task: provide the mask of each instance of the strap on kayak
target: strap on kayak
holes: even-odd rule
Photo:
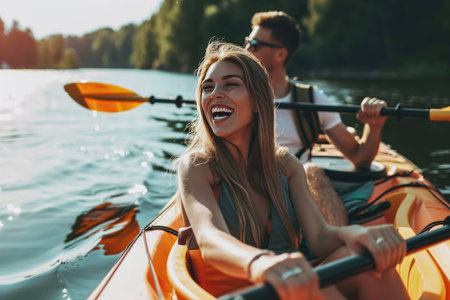
[[[427,189],[430,193],[435,198],[440,202],[446,207],[450,209],[450,199],[447,199],[438,189],[433,186],[425,185],[427,184],[425,184],[419,185],[414,186],[416,187],[422,187]],[[416,171],[412,170],[410,171],[399,172],[394,174],[378,180],[374,182],[374,185],[378,185],[387,181],[395,177],[409,177],[418,178],[412,174]],[[382,197],[385,194],[383,194],[379,196],[373,201],[375,201]],[[435,192],[440,196],[438,196],[433,192]]]
[[[149,249],[148,248],[148,244],[145,231],[145,227],[141,232],[143,236],[144,246],[145,244],[145,250],[147,257],[150,269],[152,273],[153,280],[155,284],[156,291],[159,299],[162,300],[164,300],[164,298],[161,287],[159,283],[158,277],[156,273],[155,269],[153,265]]]
[[[450,225],[450,216],[447,217],[447,218],[443,220],[437,221],[432,222],[425,226],[418,234],[421,234],[432,229],[434,227],[440,225]]]
[[[139,234],[134,237],[134,238],[127,246],[120,256],[117,262],[116,261],[116,266],[120,265],[130,251],[132,247],[138,240],[141,235],[143,236],[143,240],[145,245],[145,251],[147,256],[150,269],[152,272],[153,279],[155,283],[156,291],[158,295],[159,300],[164,300],[164,297],[153,265],[148,247],[145,231],[149,228],[163,227],[165,226],[152,226],[150,222],[145,228],[141,230]],[[107,285],[114,276],[110,274],[95,298],[96,299],[102,294]],[[117,271],[118,267],[114,267],[111,274],[113,274]],[[168,228],[172,230],[174,229]],[[167,231],[171,233],[173,232]],[[152,230],[154,229],[149,229]]]
[[[444,201],[446,201],[444,197],[439,197],[433,192],[438,192],[436,193],[440,194],[439,190],[437,190],[437,188],[418,182],[413,182],[411,183],[403,184],[392,187],[383,192],[377,197],[372,201],[367,204],[366,206],[362,207],[361,207],[359,211],[362,211],[368,208],[373,205],[380,199],[388,193],[397,189],[404,188],[404,187],[423,188],[427,189],[433,197],[443,204],[446,208],[450,209],[450,205],[449,204]],[[359,212],[354,212],[357,213]]]
[[[423,183],[417,182],[413,182],[411,183],[403,184],[392,187],[386,190],[373,200],[365,205],[361,206],[357,206],[352,209],[348,211],[348,215],[350,223],[355,224],[361,224],[381,216],[383,211],[389,209],[390,205],[387,201],[376,202],[387,194],[395,190],[406,187],[420,188],[424,188],[428,190],[431,195],[440,202],[447,208],[450,209],[450,204],[445,202],[447,201],[441,194],[437,188],[428,185]],[[415,177],[411,174],[415,171],[413,170],[411,171],[403,172],[395,174],[379,180],[374,183],[374,185],[380,184],[394,177]],[[440,197],[434,193],[438,193],[441,197]]]
[[[178,231],[172,228],[166,226],[156,225],[149,224],[143,229],[144,231],[161,230],[169,233],[173,235],[178,236]]]
[[[390,203],[386,201],[382,201],[380,202],[375,204],[365,209],[364,213],[359,213],[363,210],[356,209],[358,210],[348,212],[348,216],[350,224],[362,224],[370,221],[377,218],[381,217],[383,214],[383,212],[391,207]]]
[[[411,174],[413,174],[414,170],[412,170],[410,171],[398,172],[392,175],[384,177],[380,179],[375,181],[374,184],[374,185],[378,185],[387,181],[388,181],[393,178],[398,177],[415,177]]]

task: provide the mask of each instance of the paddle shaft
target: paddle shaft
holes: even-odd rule
[[[320,288],[323,288],[361,273],[371,270],[375,268],[375,263],[369,252],[363,252],[365,253],[358,254],[319,266],[314,269],[319,278],[319,284]],[[450,226],[448,221],[447,225],[435,230],[417,235],[407,240],[407,250],[408,254],[419,251],[432,245],[450,238]],[[242,300],[247,299],[266,299],[264,300],[278,299],[277,295],[273,287],[268,284],[251,288],[236,295],[226,295],[219,298],[221,300],[227,300],[238,299]]]
[[[325,111],[332,112],[353,113],[357,113],[361,109],[359,105],[327,105],[308,103],[276,103],[277,107],[283,109],[295,109],[313,111]],[[387,116],[395,116],[398,118],[405,116],[409,117],[428,118],[429,116],[429,111],[426,109],[404,108],[397,106],[396,108],[388,107],[384,107],[379,114]]]
[[[276,107],[280,109],[292,109],[296,110],[319,111],[335,112],[348,113],[356,113],[360,111],[360,105],[326,105],[311,103],[285,103],[275,102]],[[381,110],[381,115],[390,116],[396,116],[397,118],[406,117],[429,118],[429,109],[406,108],[402,108],[399,104],[397,107],[386,107]],[[159,102],[160,103],[174,103],[177,107],[181,107],[184,104],[195,105],[195,100],[184,100],[179,95],[175,100],[171,99],[167,99],[155,98],[152,95],[148,100],[151,104]]]

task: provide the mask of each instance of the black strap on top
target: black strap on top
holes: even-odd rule
[[[148,224],[144,229],[144,231],[161,230],[169,233],[175,236],[178,236],[178,231],[169,227],[165,226],[158,225],[154,225]]]

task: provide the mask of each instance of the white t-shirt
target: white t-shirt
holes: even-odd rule
[[[276,109],[276,126],[277,142],[279,145],[287,147],[291,154],[296,154],[299,150],[303,148],[303,144],[297,130],[295,111],[290,109]],[[341,120],[339,113],[333,112],[318,112],[319,122],[321,131],[325,131],[339,124]],[[315,88],[313,90],[314,103],[330,105],[332,103],[323,92]],[[286,96],[279,99],[276,98],[275,101],[288,103],[291,102],[291,92]],[[300,160],[302,162],[306,162],[309,155],[309,150],[304,152]]]

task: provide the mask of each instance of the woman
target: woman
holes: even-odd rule
[[[304,170],[300,162],[285,149],[275,146],[273,93],[270,87],[266,71],[254,56],[240,47],[230,44],[213,42],[208,47],[198,70],[198,82],[196,98],[199,115],[192,128],[192,139],[186,152],[180,157],[178,169],[179,190],[185,223],[192,228],[204,265],[208,265],[228,276],[256,284],[267,282],[273,286],[281,299],[338,299],[344,297],[367,299],[383,298],[399,299],[408,298],[403,286],[393,267],[401,261],[406,251],[406,243],[392,226],[363,227],[359,226],[335,227],[326,223],[308,191]],[[319,291],[318,280],[305,256],[297,250],[304,234],[313,253],[329,260],[367,249],[375,256],[377,273],[371,272],[346,280],[339,284]],[[201,281],[214,281],[214,276],[207,273]]]

